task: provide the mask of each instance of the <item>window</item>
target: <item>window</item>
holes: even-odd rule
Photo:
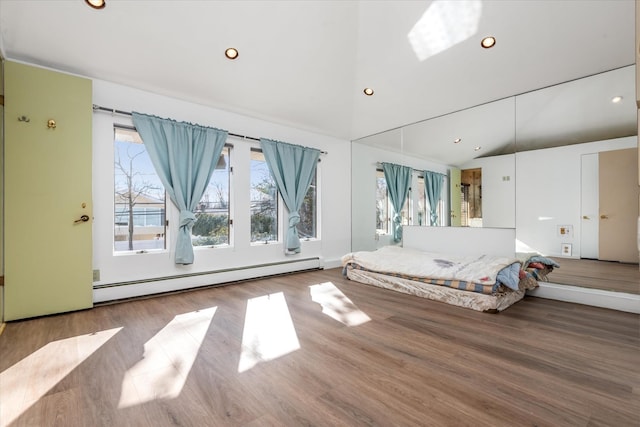
[[[425,183],[424,176],[418,176],[417,184],[418,198],[418,207],[417,214],[418,218],[417,225],[429,225],[430,221],[430,214],[427,210],[427,203],[425,193]]]
[[[308,239],[317,237],[317,168],[309,188],[303,200],[303,202],[299,211],[300,217],[300,222],[298,225],[298,229],[299,237]]]
[[[409,187],[407,194],[404,205],[400,213],[401,217],[401,225],[411,225],[413,221],[412,222],[411,208],[413,204],[412,201],[412,191]]]
[[[251,148],[250,177],[250,210],[251,242],[262,242],[266,243],[278,240],[278,194],[275,182],[270,173],[263,154],[261,150]]]
[[[230,173],[231,169],[230,164],[230,152],[232,147],[229,145],[225,145],[206,189],[195,211],[196,220],[192,230],[192,242],[193,246],[221,246],[230,244]]]
[[[394,212],[388,193],[387,185],[383,170],[376,170],[376,232],[379,234],[386,234],[390,233],[389,228]],[[410,225],[412,222],[411,208],[413,204],[412,199],[411,188],[409,188],[405,202],[400,213],[401,221],[401,225]]]
[[[386,180],[384,176],[384,172],[381,170],[376,170],[376,232],[379,234],[388,234],[389,230],[389,201]]]
[[[424,176],[420,175],[418,178],[418,225],[430,226],[431,224],[430,216],[431,216],[429,203],[426,199],[425,190],[425,185]],[[447,196],[443,188],[437,210],[438,216],[437,226],[445,226],[446,224],[445,209],[446,203],[445,199]]]
[[[142,141],[135,129],[116,126],[114,130],[114,252],[147,250],[152,249],[165,249],[166,221],[166,215],[165,190],[157,175]]]

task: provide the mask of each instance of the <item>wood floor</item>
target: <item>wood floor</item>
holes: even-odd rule
[[[561,267],[549,274],[549,281],[555,283],[619,292],[635,294],[640,294],[640,272],[638,264],[622,263],[584,259],[554,258]]]
[[[485,314],[344,280],[337,269],[296,274],[106,306],[80,312],[9,323],[0,338],[0,426],[474,426],[640,426],[640,316],[633,314],[530,297],[498,314]]]

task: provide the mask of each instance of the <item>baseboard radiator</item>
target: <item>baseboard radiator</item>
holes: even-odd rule
[[[135,298],[205,287],[226,285],[261,278],[310,270],[317,270],[322,268],[320,257],[293,260],[210,271],[163,277],[158,277],[133,281],[94,285],[93,294],[94,304],[106,303]]]

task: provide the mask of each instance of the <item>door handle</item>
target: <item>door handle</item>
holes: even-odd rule
[[[591,217],[585,215],[581,218],[585,220],[589,220],[590,218]]]
[[[609,218],[608,215],[603,215],[605,214],[601,215],[600,214],[600,219],[607,219]]]
[[[83,222],[87,222],[90,219],[88,215],[82,215],[79,219],[75,220],[74,223],[75,224]]]

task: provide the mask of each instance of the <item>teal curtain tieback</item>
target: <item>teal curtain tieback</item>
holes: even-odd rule
[[[289,213],[288,224],[289,222],[289,227],[295,227],[299,224],[300,220],[300,216],[298,212],[297,211]]]
[[[180,212],[179,221],[179,227],[187,227],[191,228],[195,222],[196,221],[196,217],[194,213],[188,210],[185,210]]]

